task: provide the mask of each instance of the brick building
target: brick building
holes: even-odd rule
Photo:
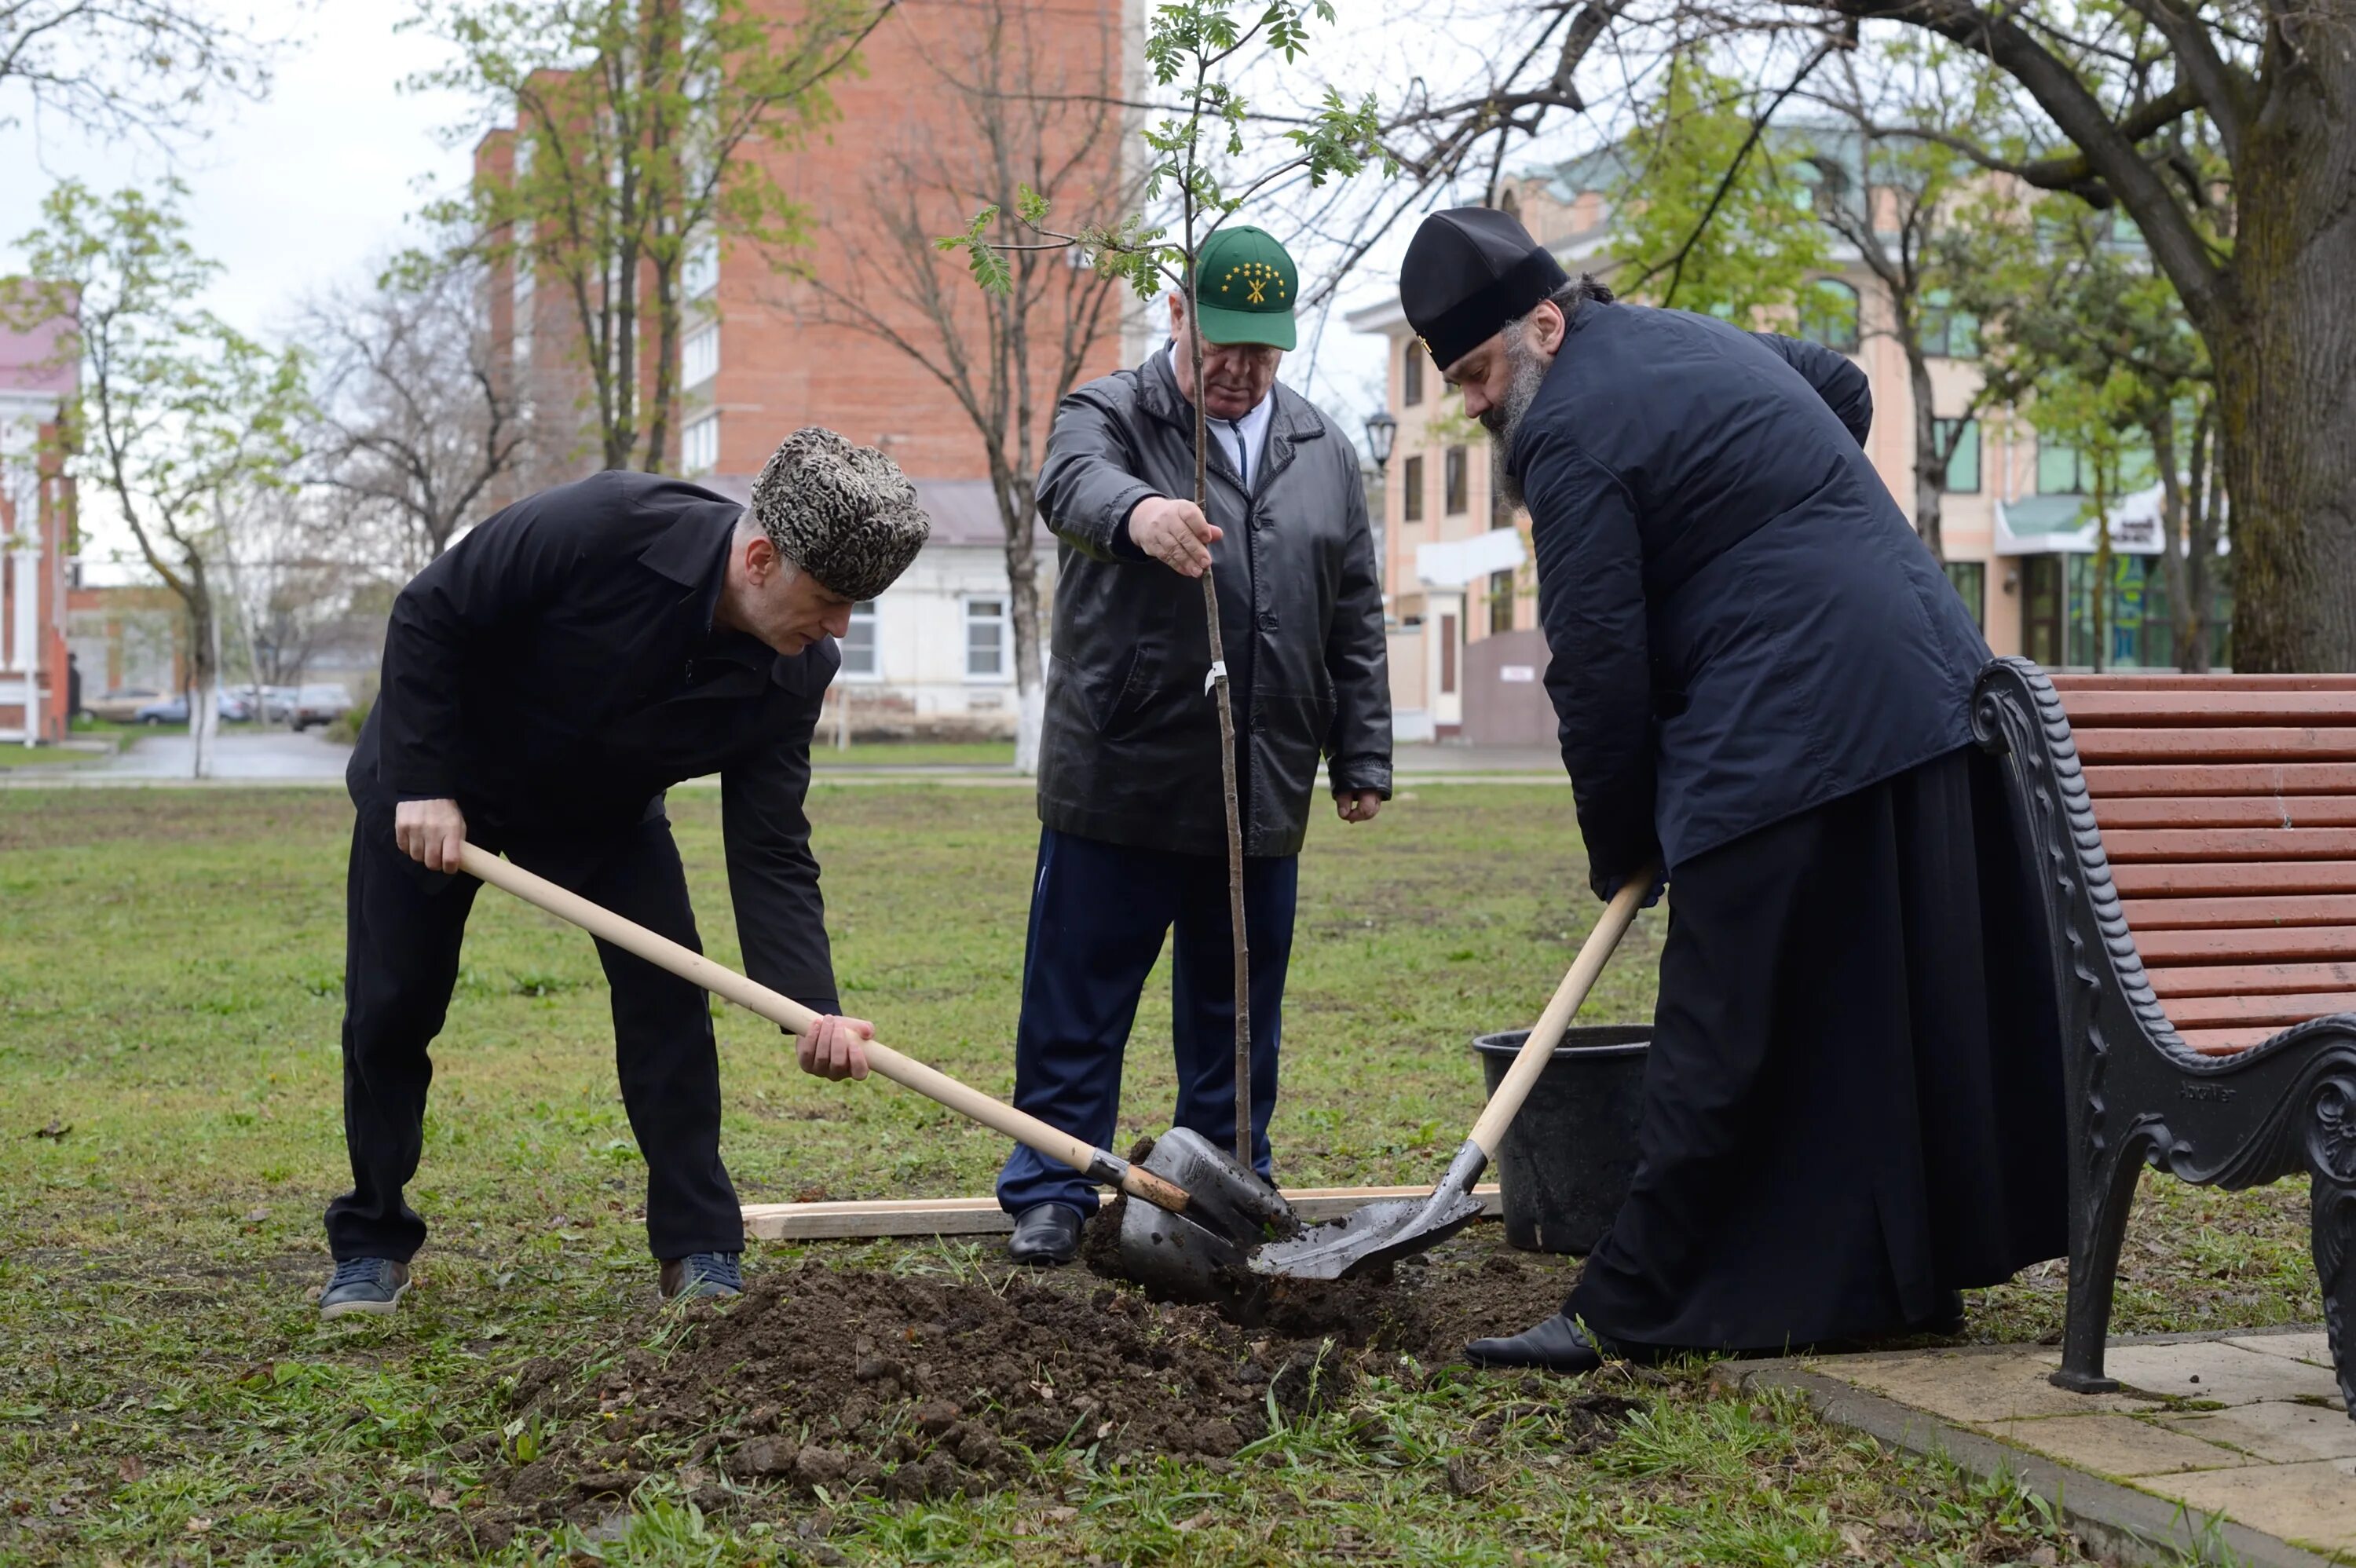
[[[65,737],[72,701],[68,647],[62,632],[74,523],[73,480],[64,473],[59,427],[77,385],[77,364],[69,341],[70,323],[59,318],[22,332],[0,328],[0,741],[50,743]]]
[[[1008,586],[988,507],[989,451],[969,413],[933,373],[876,334],[879,327],[916,347],[940,339],[938,300],[957,315],[962,354],[986,363],[990,349],[979,297],[959,260],[929,250],[929,238],[963,229],[984,197],[949,187],[976,141],[972,102],[945,85],[969,67],[984,21],[994,16],[1032,45],[1014,68],[1036,95],[1118,101],[1139,80],[1143,20],[1142,0],[904,0],[862,46],[863,72],[830,84],[838,116],[799,148],[748,147],[809,217],[808,240],[786,268],[752,243],[694,246],[682,280],[688,302],[669,467],[740,496],[784,435],[815,423],[891,453],[947,519],[916,568],[878,603],[862,606],[855,636],[872,640],[853,704],[994,732],[1012,727],[1012,653],[993,654],[1009,608]],[[586,405],[571,304],[525,270],[496,277],[487,306],[495,342],[516,385],[527,389],[542,431]],[[1114,123],[1057,122],[1041,139],[1052,161],[1077,155],[1098,200],[1121,187],[1132,134]],[[1104,374],[1143,347],[1117,308],[1079,379]],[[573,478],[598,465],[594,444],[558,441],[541,448],[570,453],[542,466],[523,487]],[[501,130],[477,146],[477,170],[495,176],[513,165],[515,133]],[[1041,452],[1054,401],[1044,392],[1032,414]],[[932,283],[909,286],[902,270],[917,256]],[[854,325],[843,298],[852,295],[876,320]],[[951,173],[937,187],[910,181],[910,170]],[[1053,580],[1053,550],[1043,552],[1042,599]]]

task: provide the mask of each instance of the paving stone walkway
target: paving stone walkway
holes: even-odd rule
[[[2200,1516],[2218,1515],[2314,1552],[2356,1560],[2356,1431],[2337,1390],[2323,1331],[2267,1332],[2113,1344],[2104,1369],[2124,1386],[2117,1394],[2081,1395],[2055,1387],[2047,1379],[2061,1360],[2058,1349],[2033,1346],[1976,1347],[1803,1359],[1785,1363],[2182,1506]]]

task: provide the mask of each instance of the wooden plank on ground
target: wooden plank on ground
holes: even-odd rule
[[[998,1234],[1011,1232],[1013,1223],[993,1197],[744,1204],[742,1216],[748,1233],[758,1240],[799,1241],[916,1236]],[[1315,1221],[1337,1218],[1370,1201],[1426,1196],[1432,1189],[1426,1187],[1284,1189],[1284,1195],[1304,1220]],[[1498,1187],[1493,1183],[1474,1187],[1486,1218],[1502,1212]]]

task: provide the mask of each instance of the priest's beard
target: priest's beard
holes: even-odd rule
[[[1552,363],[1552,357],[1529,343],[1523,323],[1516,321],[1504,328],[1504,346],[1509,379],[1503,399],[1479,415],[1479,421],[1489,432],[1494,492],[1516,509],[1525,506],[1519,483],[1509,471],[1509,462],[1521,422],[1534,402]]]

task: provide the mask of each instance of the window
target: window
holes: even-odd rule
[[[2037,469],[2037,490],[2040,495],[2084,494],[2091,489],[2091,475],[2079,453],[2048,439],[2040,439]]]
[[[1458,619],[1454,614],[1442,613],[1439,618],[1440,629],[1440,669],[1439,690],[1443,695],[1454,694],[1457,689],[1457,650]]]
[[[530,250],[532,230],[530,219],[520,219],[514,225],[514,250],[510,257],[512,317],[509,336],[515,358],[527,363],[530,359],[535,322],[536,276],[535,264]],[[525,142],[519,149],[519,156],[530,144]]]
[[[1006,645],[1009,624],[1006,601],[1001,597],[968,599],[965,603],[966,649],[966,673],[968,679],[994,680],[1005,678],[1008,664]]]
[[[1404,522],[1420,522],[1424,516],[1424,459],[1420,456],[1409,456],[1404,462],[1402,484],[1402,515]]]
[[[1407,407],[1420,404],[1424,396],[1424,373],[1426,357],[1418,340],[1411,338],[1405,344],[1402,372],[1402,404]]]
[[[1859,300],[1856,289],[1837,278],[1818,278],[1803,290],[1799,301],[1799,336],[1847,354],[1858,352],[1860,340]]]
[[[1512,632],[1515,628],[1515,574],[1511,569],[1492,573],[1489,581],[1490,633],[1494,634]]]
[[[1986,630],[1985,608],[1987,564],[1979,561],[1952,561],[1945,563],[1946,575],[1971,614],[1975,624]]]
[[[1924,354],[1944,357],[1975,357],[1979,352],[1976,319],[1969,314],[1954,308],[1949,292],[1936,289],[1925,296],[1918,315],[1918,338]]]
[[[841,641],[841,670],[846,677],[873,678],[880,674],[876,600],[858,602],[852,608],[846,632]]]
[[[2096,475],[2093,458],[2047,439],[2040,439],[2038,455],[2037,493],[2046,495],[2093,494]],[[2136,444],[2120,449],[2109,488],[2113,499],[2148,488],[2157,481],[2157,467],[2147,445]]]
[[[720,351],[720,335],[717,324],[709,324],[696,330],[686,338],[682,347],[681,383],[683,388],[694,388],[712,379],[719,369]]]
[[[680,284],[684,297],[691,300],[699,299],[713,292],[719,281],[720,253],[716,237],[706,235],[691,243],[680,261]]]
[[[1462,515],[1468,508],[1467,449],[1460,445],[1447,447],[1444,452],[1444,510],[1450,516]]]
[[[1981,488],[1980,434],[1977,421],[1935,420],[1934,442],[1949,452],[1946,471],[1945,490],[1957,494],[1977,494]]]
[[[708,473],[716,468],[718,460],[718,415],[710,413],[688,424],[682,433],[681,449],[681,467],[683,474],[693,475]]]

